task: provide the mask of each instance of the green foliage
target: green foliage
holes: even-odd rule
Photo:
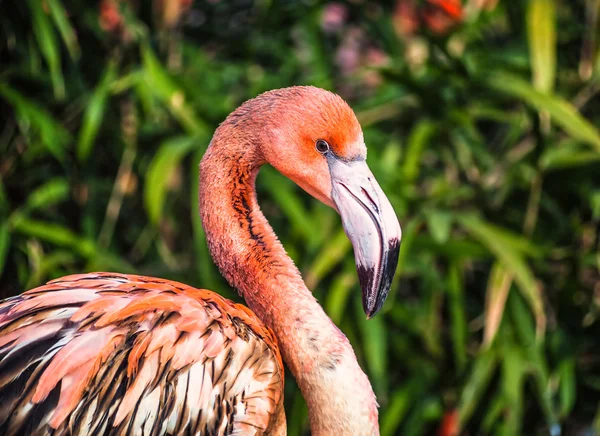
[[[164,277],[207,288],[237,300],[210,260],[197,211],[197,165],[217,125],[239,104],[265,90],[297,84],[313,84],[340,92],[354,107],[363,126],[372,169],[404,226],[398,274],[383,312],[371,321],[364,320],[350,244],[334,211],[317,202],[269,167],[260,172],[257,188],[262,208],[317,298],[350,340],[379,397],[382,435],[430,434],[455,415],[464,434],[589,434],[600,431],[600,236],[600,123],[597,2],[561,2],[549,0],[467,2],[462,22],[436,28],[425,17],[435,2],[419,9],[420,25],[411,33],[402,26],[396,3],[418,4],[404,0],[384,5],[370,3],[197,1],[172,24],[159,5],[177,1],[92,3],[67,0],[30,0],[12,5],[0,16],[0,110],[4,121],[0,131],[0,297],[7,297],[64,274],[93,270],[116,270]],[[285,388],[289,435],[307,435],[307,408],[291,377]]]

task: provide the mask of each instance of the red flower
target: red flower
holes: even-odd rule
[[[441,35],[448,33],[450,30],[461,22],[463,18],[463,9],[460,0],[426,0],[425,4],[420,4],[415,0],[397,0],[394,16],[394,25],[398,34],[404,37],[416,33],[423,24],[433,33]]]

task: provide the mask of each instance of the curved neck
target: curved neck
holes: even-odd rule
[[[257,173],[264,160],[256,146],[257,138],[241,139],[234,126],[226,121],[217,131],[200,165],[200,214],[211,254],[224,277],[244,298],[251,309],[276,335],[285,361],[295,378],[307,402],[312,434],[316,436],[329,435],[367,435],[378,434],[377,405],[370,383],[358,364],[356,357],[348,340],[329,318],[307,288],[292,260],[288,256],[259,208],[254,187]]]

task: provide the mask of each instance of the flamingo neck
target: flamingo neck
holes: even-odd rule
[[[377,419],[377,403],[368,379],[361,369],[349,341],[328,317],[306,286],[297,268],[287,254],[261,211],[256,198],[255,181],[259,168],[265,161],[251,140],[225,141],[220,139],[228,126],[222,125],[217,132],[200,165],[200,212],[211,255],[225,278],[244,298],[251,309],[276,335],[284,360],[294,376],[308,405],[311,431],[314,436],[355,434],[366,435],[379,434]]]

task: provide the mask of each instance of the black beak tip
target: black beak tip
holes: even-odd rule
[[[389,291],[389,287],[387,290],[381,290],[385,292],[378,293],[378,297],[371,299],[367,298],[363,290],[363,308],[365,313],[368,320],[374,317],[382,308],[384,304],[386,298]]]
[[[366,315],[366,319],[369,320],[375,316],[383,306],[383,304],[382,303],[379,307],[375,307],[375,306],[369,309],[369,308],[364,307],[364,311]]]
[[[381,276],[378,276],[377,271],[372,267],[368,268],[361,266],[357,268],[363,297],[362,301],[364,311],[368,320],[375,316],[382,308],[389,293],[394,276],[397,268],[400,246],[400,241],[394,238],[388,242],[388,246],[387,255],[381,272]]]

